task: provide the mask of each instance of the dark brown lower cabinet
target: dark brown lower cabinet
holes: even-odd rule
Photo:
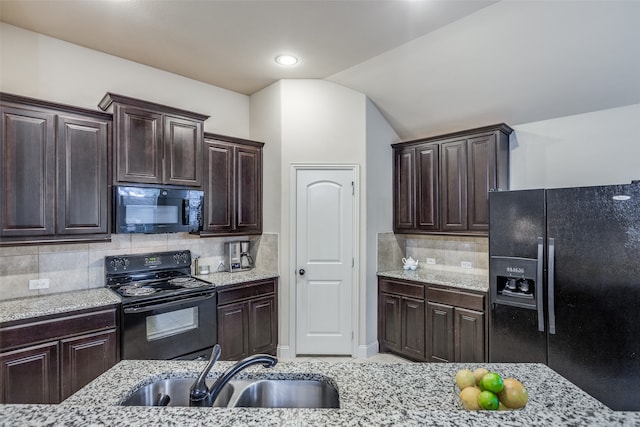
[[[61,340],[61,350],[62,354],[61,363],[61,400],[64,400],[114,365],[116,361],[117,341],[117,333],[115,329]]]
[[[445,362],[483,362],[487,360],[486,329],[486,296],[483,292],[465,291],[454,288],[427,284],[405,280],[384,278],[380,277],[378,281],[378,338],[381,352],[391,352],[418,361]]]
[[[485,310],[486,296],[481,293],[475,293],[451,288],[427,286],[427,360],[438,362],[482,362],[487,361],[485,339]]]
[[[238,360],[257,353],[276,354],[277,344],[277,278],[262,281],[252,282],[219,290],[217,314],[218,326],[218,342],[222,349],[221,360]]]
[[[117,363],[118,359],[118,337],[116,315],[116,306],[94,310],[88,310],[7,323],[0,325],[0,403],[30,403],[55,404],[65,399]]]
[[[378,329],[380,352],[390,352],[405,356],[411,359],[421,361],[425,360],[425,315],[424,284],[410,283],[386,279],[379,279],[379,292]]]
[[[59,342],[50,342],[0,354],[0,382],[2,386],[0,392],[0,402],[7,404],[48,404],[59,403],[59,379],[58,356]]]

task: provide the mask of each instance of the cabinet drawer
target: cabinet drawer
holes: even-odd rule
[[[218,305],[221,305],[261,296],[275,293],[276,287],[276,280],[270,280],[266,281],[254,282],[239,285],[228,289],[218,290]]]
[[[431,301],[463,308],[480,311],[484,311],[484,295],[475,294],[454,290],[443,289],[443,288],[428,287],[427,294],[427,299]]]
[[[73,335],[83,334],[88,332],[112,328],[116,328],[116,308],[110,308],[108,309],[78,314],[68,315],[61,317],[0,328],[0,341],[2,350],[33,344],[45,341],[50,341]]]
[[[424,300],[425,296],[425,289],[424,285],[416,284],[405,282],[393,281],[385,279],[381,279],[379,282],[379,291],[382,292],[390,293],[409,297]]]

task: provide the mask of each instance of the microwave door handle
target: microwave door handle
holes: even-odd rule
[[[190,223],[190,212],[189,199],[183,199],[182,202],[182,225],[189,225]]]
[[[191,303],[195,303],[208,300],[214,297],[215,295],[213,292],[212,294],[202,297],[189,298],[185,299],[180,299],[175,301],[164,303],[149,305],[150,306],[137,307],[125,308],[124,311],[125,314],[143,313],[155,310],[158,310]]]

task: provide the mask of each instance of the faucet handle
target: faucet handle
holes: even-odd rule
[[[206,384],[206,378],[209,372],[218,360],[220,356],[221,352],[221,347],[218,343],[213,348],[211,356],[208,363],[204,369],[191,387],[190,390],[190,400],[195,401],[202,400],[208,396],[210,391]]]

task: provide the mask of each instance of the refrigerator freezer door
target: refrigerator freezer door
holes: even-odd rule
[[[539,238],[544,238],[545,228],[545,190],[525,190],[517,191],[493,192],[489,194],[490,214],[489,246],[490,260],[500,257],[517,257],[536,260],[543,257],[539,249]],[[497,285],[491,280],[491,308],[489,323],[489,362],[528,362],[547,363],[546,335],[544,331],[544,315],[537,305],[532,309],[496,304],[496,291],[492,287]],[[544,292],[542,280],[536,280],[536,293],[541,299]],[[536,268],[535,276],[542,276],[541,271]],[[496,271],[490,271],[490,278],[496,277]],[[543,269],[543,263],[538,263],[539,268]]]
[[[549,190],[547,194],[547,236],[554,239],[554,281],[555,333],[548,336],[548,365],[614,410],[640,410],[640,303],[640,185],[627,185]]]

